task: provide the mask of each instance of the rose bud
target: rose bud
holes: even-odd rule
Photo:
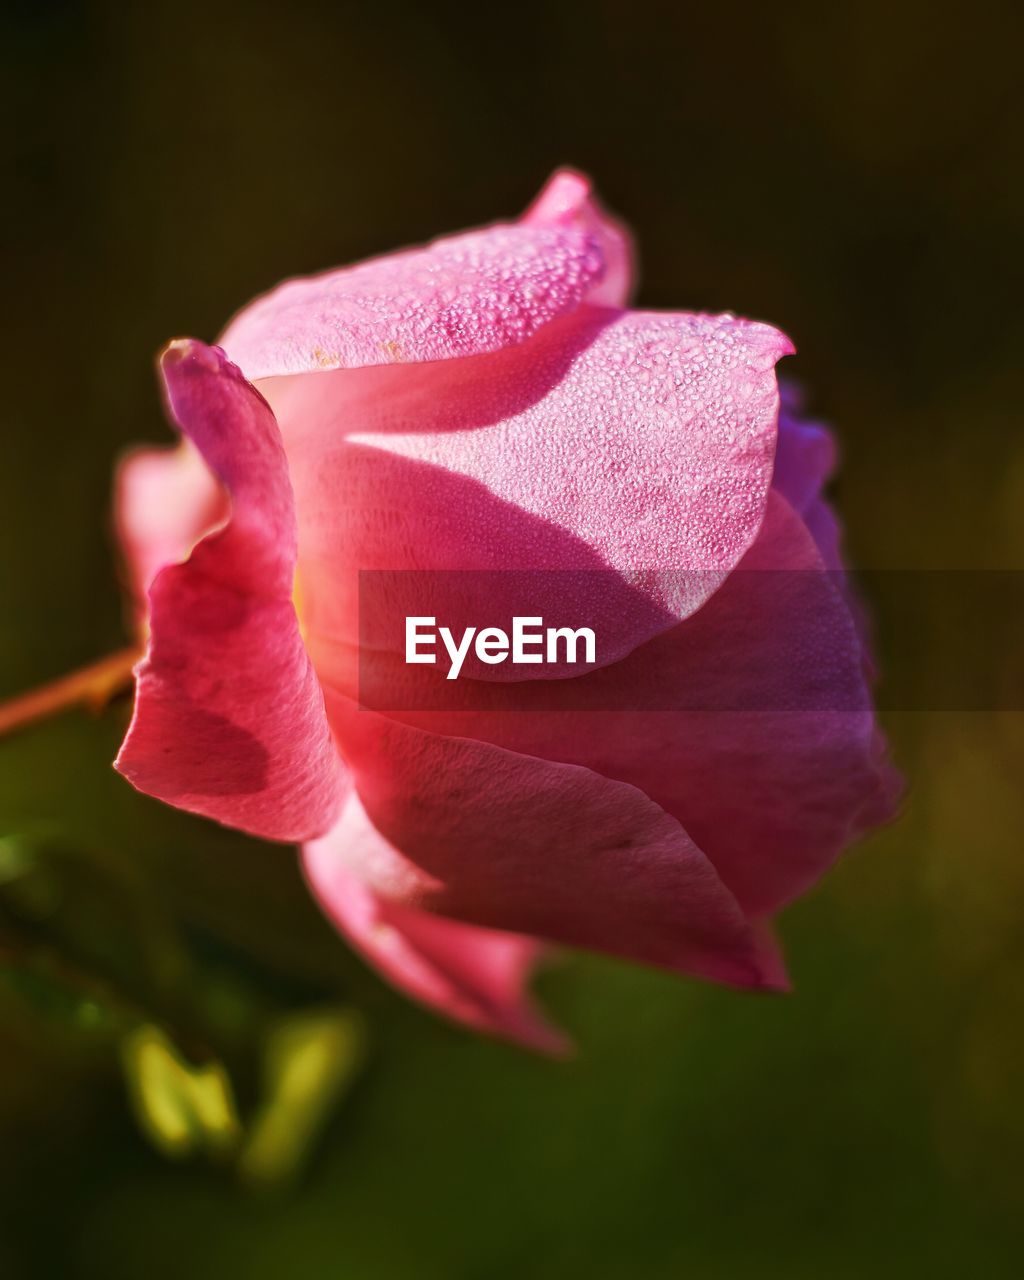
[[[335,925],[400,989],[466,1024],[551,1051],[565,1043],[528,998],[532,963],[548,942],[592,949],[746,988],[784,989],[787,979],[769,921],[781,907],[808,889],[851,841],[892,814],[897,788],[873,714],[861,612],[840,572],[837,525],[821,493],[834,461],[830,434],[780,401],[775,364],[794,348],[776,328],[731,317],[631,310],[632,251],[625,230],[602,211],[583,176],[558,172],[523,218],[279,287],[238,313],[214,348],[192,339],[172,342],[160,360],[170,417],[184,437],[179,449],[134,454],[118,474],[117,515],[148,650],[138,669],[135,713],[116,766],[142,792],[264,838],[300,843],[307,881]],[[586,669],[468,661],[458,680],[402,660],[401,631],[414,612],[462,627],[505,627],[524,614],[592,628],[598,644]]]

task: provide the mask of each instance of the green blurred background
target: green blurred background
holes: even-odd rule
[[[782,921],[796,989],[790,998],[749,998],[597,958],[572,956],[542,976],[541,995],[581,1048],[575,1061],[555,1065],[446,1026],[393,994],[335,939],[306,896],[292,855],[171,812],[133,793],[108,767],[129,710],[123,699],[98,717],[76,712],[0,744],[0,1276],[102,1280],[224,1276],[415,1280],[724,1278],[1019,1275],[1024,1211],[1024,809],[1021,713],[889,713],[885,719],[912,790],[903,820],[865,843]],[[0,488],[0,697],[118,648],[126,637],[107,524],[111,462],[129,441],[166,441],[151,360],[169,335],[215,336],[234,308],[278,280],[519,211],[559,162],[586,168],[639,236],[644,305],[733,310],[780,324],[801,348],[791,366],[840,433],[845,463],[835,491],[854,563],[867,567],[1020,568],[1024,559],[1024,439],[1020,426],[1021,276],[1020,39],[1011,4],[653,4],[379,5],[22,0],[5,11],[3,45],[7,311]],[[939,664],[955,640],[938,607],[920,619],[915,665]],[[888,705],[899,707],[899,670],[889,672]],[[880,627],[898,606],[879,589]]]

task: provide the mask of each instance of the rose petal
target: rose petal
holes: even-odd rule
[[[325,836],[304,846],[302,863],[314,893],[334,923],[392,983],[416,999],[469,1026],[516,1041],[543,1052],[561,1054],[570,1047],[564,1036],[546,1022],[528,995],[527,982],[541,948],[534,938],[472,926],[381,899],[349,870],[347,863],[379,861],[384,840],[366,817],[357,796],[351,794],[335,827]]]
[[[884,763],[884,744],[875,727],[861,641],[839,574],[827,571],[812,537],[784,498],[773,490],[762,532],[740,566],[698,614],[639,648],[621,662],[573,680],[501,686],[447,680],[434,668],[408,666],[381,653],[360,655],[373,674],[372,688],[385,693],[390,716],[430,732],[480,739],[519,753],[579,765],[637,787],[680,822],[748,914],[757,917],[774,911],[811,885],[864,826],[892,815],[895,776]]]
[[[876,728],[863,645],[842,577],[826,567],[807,529],[779,495],[773,494],[763,534],[727,584],[699,615],[665,637],[665,666],[652,661],[647,679],[660,683],[674,667],[723,710],[649,718],[636,765],[613,773],[634,781],[681,820],[750,916],[771,914],[809,889],[865,827],[863,815],[871,811],[873,824],[892,817],[896,796],[893,773],[884,761],[884,741]]]
[[[780,383],[781,401],[778,426],[778,440],[772,484],[799,514],[804,515],[820,496],[824,485],[835,469],[837,457],[836,445],[831,431],[821,423],[807,420],[802,414],[802,391],[794,382],[787,380]]]
[[[497,570],[493,587],[480,575],[430,582],[441,624],[499,625],[502,613],[515,612],[515,572],[532,574],[519,588],[527,616],[560,608],[578,624],[599,627],[603,640],[597,662],[611,662],[700,607],[747,550],[761,524],[773,466],[778,400],[774,364],[791,346],[775,329],[725,316],[603,312],[588,307],[581,316],[549,326],[527,344],[489,356],[405,368],[339,372],[263,382],[282,428],[297,497],[304,620],[319,665],[332,643],[355,643],[358,570]],[[482,679],[523,679],[536,671],[507,664],[473,672]],[[544,578],[534,570],[556,570],[576,577],[553,581],[554,600],[543,599]]]
[[[510,752],[484,743],[426,733],[364,710],[327,691],[332,725],[352,771],[363,808],[382,839],[371,847],[338,847],[337,855],[350,871],[384,900],[478,925],[611,953],[741,986],[772,987],[779,985],[779,957],[765,951],[765,939],[753,931],[717,873],[679,824],[635,788],[600,776],[587,769]]]
[[[585,175],[571,169],[562,169],[553,174],[546,186],[523,216],[522,223],[528,226],[573,227],[587,232],[597,239],[605,265],[604,279],[588,296],[589,303],[616,307],[624,305],[633,290],[635,277],[635,248],[630,234],[626,226],[608,214],[594,195],[590,181]]]
[[[321,834],[334,821],[343,788],[343,775],[326,720],[321,690],[303,645],[291,599],[296,550],[295,520],[285,458],[270,408],[219,351],[194,341],[179,341],[169,346],[161,361],[171,415],[230,493],[233,513],[227,525],[200,541],[186,562],[162,568],[150,587],[150,637],[147,655],[138,668],[135,713],[115,767],[139,789],[175,805],[270,839],[297,840]]]
[[[589,182],[577,174],[557,173],[520,224],[500,224],[313,277],[288,281],[246,307],[229,325],[221,340],[224,349],[251,379],[329,369],[449,359],[493,351],[522,342],[552,320],[575,311],[585,300],[621,305],[628,291],[628,241],[620,226],[607,218],[591,198]]]

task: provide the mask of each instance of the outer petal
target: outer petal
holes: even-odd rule
[[[342,372],[264,382],[282,429],[298,501],[304,617],[312,645],[320,646],[355,641],[357,570],[497,570],[493,592],[482,576],[431,582],[437,614],[446,625],[497,625],[516,612],[599,626],[603,640],[597,662],[607,664],[699,608],[741,558],[761,525],[773,467],[778,400],[774,365],[791,345],[776,329],[723,316],[604,312],[588,307],[581,316],[549,326],[531,342],[500,354],[401,369]],[[512,571],[560,570],[554,600],[538,598],[544,582],[536,572],[522,585],[522,608],[517,607]],[[508,665],[473,670],[480,679],[516,679],[533,671]]]
[[[432,668],[406,666],[381,654],[361,653],[363,697],[405,722],[432,732],[478,738],[524,754],[583,766],[638,788],[681,823],[749,915],[764,916],[805,890],[860,831],[892,814],[895,777],[884,764],[884,745],[876,730],[864,668],[862,643],[840,579],[826,568],[808,531],[780,494],[772,492],[762,532],[739,568],[696,615],[633,652],[622,662],[573,680],[498,686],[469,681],[448,682]]]
[[[673,632],[652,642],[652,653],[637,670],[649,689],[680,687],[679,711],[633,719],[643,743],[635,763],[613,773],[634,781],[682,821],[749,915],[769,915],[810,888],[859,833],[892,816],[900,782],[885,763],[885,744],[876,727],[862,641],[842,577],[826,567],[808,530],[778,494],[772,494],[763,532],[739,568],[705,610]],[[686,688],[698,691],[697,710],[687,711]]]
[[[380,862],[384,841],[367,818],[354,793],[345,804],[340,820],[329,834],[304,846],[303,864],[312,888],[328,915],[358,949],[398,988],[435,1009],[474,1028],[512,1039],[543,1052],[563,1053],[570,1047],[562,1035],[546,1023],[525,988],[541,946],[534,939],[511,933],[475,927],[383,900],[355,876],[347,864]],[[393,856],[385,847],[383,857]]]
[[[715,870],[677,822],[634,787],[601,777],[587,769],[535,758],[474,741],[426,733],[363,710],[327,690],[331,721],[353,772],[362,805],[382,840],[337,848],[349,871],[385,900],[470,923],[602,951],[743,986],[775,987],[782,981],[780,961],[766,938],[754,933]]]
[[[447,359],[493,351],[522,342],[550,321],[575,311],[585,300],[620,305],[628,292],[629,252],[625,233],[591,200],[589,182],[577,174],[558,172],[519,225],[500,224],[313,277],[287,282],[245,308],[229,325],[221,341],[228,353],[252,379],[320,370]]]
[[[303,645],[291,599],[296,550],[295,520],[285,458],[271,409],[217,349],[183,340],[168,347],[161,361],[170,412],[229,490],[234,510],[228,525],[199,542],[188,561],[160,570],[150,588],[150,641],[147,655],[138,668],[135,713],[115,767],[136,787],[165,801],[265,837],[296,841],[327,830],[337,811],[344,781],[325,716],[321,690]]]

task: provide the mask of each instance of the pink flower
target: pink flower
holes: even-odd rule
[[[550,1050],[563,1043],[528,1000],[525,979],[544,941],[595,949],[749,988],[783,988],[785,973],[768,921],[777,910],[809,887],[855,836],[890,815],[896,791],[867,693],[868,665],[850,594],[838,579],[838,528],[820,493],[834,460],[829,433],[780,405],[774,365],[794,348],[775,328],[730,317],[627,310],[632,255],[626,233],[600,209],[581,175],[558,172],[524,218],[278,288],[237,315],[216,347],[176,340],[161,357],[170,415],[186,438],[177,450],[135,454],[119,473],[118,520],[150,642],[137,674],[136,711],[116,766],[136,787],[167,802],[267,838],[301,843],[308,882],[337,927],[398,987],[468,1024]],[[419,571],[408,580],[431,586],[436,615],[532,613],[530,591],[599,630],[604,645],[588,673],[476,665],[468,679],[446,684],[444,705],[416,702],[431,671],[406,665],[386,642],[360,650],[359,571]],[[366,672],[393,695],[389,711],[359,700]]]

